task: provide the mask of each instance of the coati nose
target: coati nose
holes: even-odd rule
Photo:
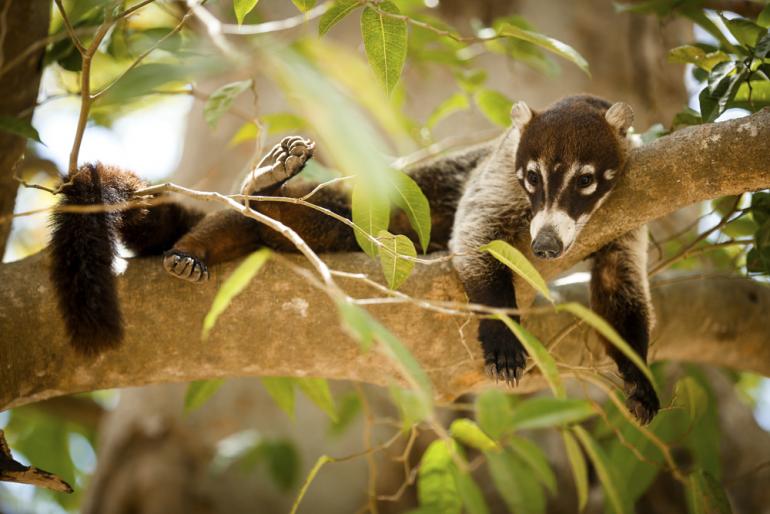
[[[559,257],[563,250],[563,245],[556,232],[549,228],[545,228],[539,232],[532,242],[532,250],[537,257],[543,259],[551,259]]]

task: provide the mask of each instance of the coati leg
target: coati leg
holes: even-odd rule
[[[646,269],[647,255],[647,227],[640,227],[609,243],[595,254],[591,282],[591,307],[609,322],[642,359],[646,361],[650,332],[654,321]],[[650,381],[626,356],[605,340],[608,352],[615,362],[624,381],[627,397],[627,406],[642,424],[649,423],[660,408],[659,399]]]

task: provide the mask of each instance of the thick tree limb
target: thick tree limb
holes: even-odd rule
[[[210,283],[199,287],[166,276],[158,259],[133,260],[120,281],[121,298],[127,325],[125,345],[119,350],[89,361],[68,348],[48,282],[44,254],[0,267],[0,409],[71,393],[107,388],[240,375],[305,375],[388,384],[396,374],[391,364],[375,352],[364,354],[342,330],[335,309],[326,296],[279,262],[270,263],[223,315],[206,343],[200,340],[202,321],[222,280],[234,268],[233,264],[215,268]],[[549,278],[629,229],[696,201],[770,186],[770,158],[766,152],[770,134],[769,109],[748,118],[687,129],[635,151],[628,174],[585,231],[577,246],[563,260],[537,265]],[[657,286],[654,291],[658,321],[651,357],[712,363],[770,374],[770,343],[767,328],[770,288],[742,278],[715,277]],[[440,398],[448,399],[485,385],[473,320],[429,312],[406,303],[371,306],[370,311],[401,337],[429,373]],[[466,298],[449,264],[420,267],[406,284],[406,292],[417,298],[462,301]],[[556,355],[566,366],[606,366],[607,360],[586,328],[575,330],[559,344]],[[546,343],[572,321],[565,314],[527,318],[527,323]],[[331,268],[379,275],[378,265],[362,255],[333,255],[326,258]],[[380,295],[359,281],[339,281],[352,296],[363,298]],[[564,294],[585,300],[585,286],[573,286]],[[540,386],[534,373],[521,384],[522,391]]]

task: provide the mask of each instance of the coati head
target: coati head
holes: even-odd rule
[[[533,251],[537,257],[548,259],[558,258],[567,252],[590,217],[608,196],[626,163],[628,149],[627,132],[633,120],[633,112],[627,104],[621,102],[613,104],[592,96],[573,96],[560,101],[543,112],[535,113],[523,101],[513,105],[511,113],[514,130],[519,130],[520,138],[515,159],[516,176],[529,197],[533,217],[530,224]]]

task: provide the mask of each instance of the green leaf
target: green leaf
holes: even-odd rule
[[[566,396],[565,390],[555,362],[553,358],[547,350],[536,337],[506,315],[495,315],[500,320],[515,334],[517,338],[538,367],[555,396],[562,398]]]
[[[539,482],[549,490],[551,494],[556,494],[556,488],[557,486],[556,477],[542,449],[533,442],[527,439],[516,436],[512,436],[509,441],[512,451],[528,465],[534,473]]]
[[[380,251],[380,261],[382,269],[389,287],[395,290],[399,288],[410,275],[414,266],[415,262],[401,258],[400,256],[416,257],[416,251],[412,242],[409,238],[403,235],[393,235],[386,231],[381,231],[378,236],[378,240],[384,244]]]
[[[579,422],[597,414],[589,401],[585,400],[568,398],[534,397],[519,403],[513,411],[512,418],[510,419],[511,427],[519,430],[557,427]]]
[[[389,95],[398,82],[406,59],[407,51],[407,24],[405,20],[382,14],[371,7],[367,6],[362,13],[361,22],[362,36],[366,53],[371,67],[384,86]],[[379,11],[396,15],[401,15],[398,7],[391,1],[385,1],[377,5]]]
[[[762,27],[747,19],[743,18],[735,18],[729,19],[720,13],[720,17],[725,24],[732,35],[743,45],[754,48],[761,37],[767,33],[766,28]]]
[[[38,131],[32,126],[31,122],[17,118],[8,116],[0,116],[0,131],[6,132],[30,139],[42,144]]]
[[[710,71],[718,64],[730,60],[730,56],[722,51],[706,52],[701,48],[693,45],[685,45],[674,48],[669,51],[669,62],[686,64],[688,63],[693,64],[706,71]]]
[[[730,514],[732,511],[729,501],[722,485],[710,475],[702,470],[697,470],[689,475],[686,488],[687,492],[688,509],[691,514]]]
[[[708,407],[708,396],[706,392],[694,378],[686,376],[676,383],[674,397],[674,404],[683,408],[688,412],[692,424],[694,424],[700,421]]]
[[[228,149],[247,141],[256,141],[259,135],[259,127],[255,124],[251,122],[244,123],[228,143]]]
[[[526,464],[509,451],[499,453],[490,453],[486,454],[494,484],[511,512],[533,514],[544,513],[546,504],[542,487],[533,473],[528,470]]]
[[[462,504],[452,468],[456,467],[451,457],[455,453],[452,441],[437,440],[430,444],[421,459],[418,477],[418,497],[420,506],[435,512],[444,514],[461,513]]]
[[[545,281],[537,270],[521,252],[506,242],[501,240],[495,240],[479,248],[479,250],[488,252],[492,255],[499,261],[504,264],[519,275],[537,291],[543,295],[546,299],[553,301]]]
[[[233,0],[233,6],[237,21],[239,26],[242,24],[244,19],[255,7],[259,0]]]
[[[486,503],[484,496],[480,489],[474,480],[471,474],[458,469],[458,466],[454,465],[451,469],[456,486],[458,492],[466,511],[470,514],[489,514],[489,508]]]
[[[538,46],[574,63],[584,72],[590,76],[588,63],[583,56],[570,46],[558,40],[533,31],[523,29],[519,27],[509,24],[504,24],[498,31],[498,35],[514,38],[531,43]]]
[[[147,63],[136,67],[129,71],[105,93],[96,100],[95,104],[103,108],[107,106],[123,106],[128,102],[151,93],[163,86],[171,83],[187,81],[191,71],[177,64],[161,63]]]
[[[732,107],[740,107],[752,111],[758,110],[763,107],[770,106],[770,80],[752,80],[749,82],[742,82],[739,87],[730,105]]]
[[[581,512],[585,509],[588,499],[588,471],[584,456],[576,440],[570,431],[565,429],[561,431],[562,436],[575,483],[578,497],[578,511]]]
[[[221,87],[213,92],[208,98],[203,109],[204,118],[208,124],[212,129],[216,127],[222,116],[229,110],[237,96],[241,94],[252,87],[253,81],[249,79],[231,83]]]
[[[300,457],[295,446],[291,441],[283,440],[277,440],[273,441],[267,440],[262,442],[254,450],[255,455],[266,463],[271,478],[281,491],[288,492],[298,483],[300,474]]]
[[[761,26],[765,28],[770,28],[770,2],[764,8],[757,18],[756,23]]]
[[[340,21],[352,11],[362,5],[359,0],[336,0],[332,6],[322,15],[319,21],[319,36],[325,35],[329,29]]]
[[[403,431],[407,431],[416,424],[427,418],[429,414],[426,405],[414,391],[395,386],[390,386],[390,392],[391,398],[398,408],[402,422],[402,427]]]
[[[390,220],[390,205],[388,199],[371,191],[362,181],[357,181],[353,189],[351,201],[352,209],[352,221],[359,227],[353,232],[359,245],[365,253],[374,259],[378,254],[378,246],[365,235],[376,237],[380,232],[387,230]]]
[[[453,421],[450,427],[450,433],[452,437],[466,445],[477,449],[481,451],[492,451],[497,450],[501,447],[493,440],[472,420],[465,418],[460,418]]]
[[[362,405],[359,395],[355,392],[350,392],[342,396],[337,409],[338,420],[329,426],[329,433],[334,436],[342,435],[353,422],[361,411]]]
[[[513,418],[513,412],[507,395],[501,391],[495,389],[491,389],[478,394],[475,401],[475,414],[479,424],[485,432],[495,439],[499,439],[507,432],[511,430],[511,421]]]
[[[283,112],[273,113],[262,115],[260,119],[267,128],[268,134],[272,135],[298,131],[306,127],[306,123],[305,119],[294,114]]]
[[[431,227],[431,218],[429,202],[417,183],[409,176],[403,172],[394,170],[386,176],[391,188],[391,194],[393,203],[403,211],[409,220],[411,225],[417,234],[423,251],[426,252],[430,241]]]
[[[328,416],[335,423],[338,419],[335,404],[329,388],[328,383],[325,379],[319,378],[296,378],[295,382],[307,397]]]
[[[261,377],[261,383],[278,407],[282,410],[293,420],[295,419],[295,401],[294,380],[287,377]]]
[[[770,192],[757,192],[752,195],[751,204],[751,210],[752,216],[757,225],[763,225],[770,220]]]
[[[226,309],[234,297],[240,294],[258,272],[271,255],[271,251],[267,248],[263,248],[249,255],[232,273],[219,288],[209,311],[204,319],[202,334],[202,339],[207,339],[218,318]]]
[[[503,94],[493,90],[485,88],[480,88],[474,95],[474,101],[484,116],[492,122],[499,126],[506,127],[510,126],[511,122],[510,113],[513,102]]]
[[[640,357],[617,332],[614,328],[601,317],[589,309],[582,305],[577,303],[566,303],[556,307],[556,311],[566,311],[571,313],[592,327],[607,340],[634,363],[645,375],[654,386],[655,382],[653,376],[649,368],[646,364]]]
[[[617,478],[606,455],[603,450],[582,426],[576,425],[572,429],[579,440],[590,459],[602,485],[605,495],[605,500],[608,506],[617,514],[623,514],[632,512],[631,506],[627,504],[623,495],[619,488]]]
[[[438,105],[434,111],[430,115],[425,125],[430,129],[431,129],[440,121],[454,113],[468,109],[470,105],[466,94],[459,92],[454,94]]]
[[[313,8],[316,4],[316,0],[291,0],[294,4],[301,12],[305,12]]]
[[[217,392],[224,382],[224,379],[213,379],[211,380],[203,380],[191,382],[188,386],[184,402],[185,413],[189,413],[199,408],[204,404]]]

